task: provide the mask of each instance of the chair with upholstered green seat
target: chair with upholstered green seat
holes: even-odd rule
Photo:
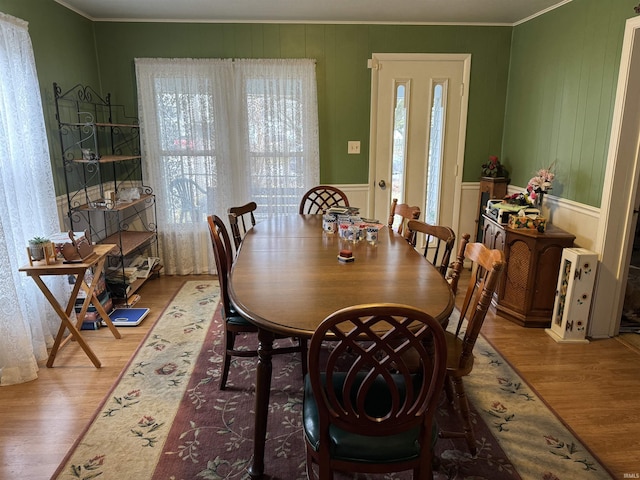
[[[432,478],[433,446],[437,436],[433,418],[442,392],[445,371],[446,349],[443,330],[439,323],[428,314],[409,306],[393,304],[371,304],[348,307],[331,314],[316,329],[309,346],[309,370],[305,382],[303,421],[307,450],[307,470],[309,479],[314,478],[316,469],[321,480],[331,479],[334,471],[373,473],[386,473],[412,470],[415,480]]]
[[[235,349],[236,336],[241,333],[257,332],[258,328],[234,309],[229,298],[228,287],[229,272],[233,261],[232,245],[228,232],[224,223],[216,214],[207,217],[219,281],[224,325],[224,342],[225,348],[219,388],[225,390],[232,356],[244,357],[254,357],[258,356],[257,349]],[[298,346],[274,348],[273,354],[284,353],[301,352],[301,359],[303,376],[307,371],[307,339],[297,338]]]

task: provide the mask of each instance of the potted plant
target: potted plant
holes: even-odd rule
[[[30,255],[33,260],[41,260],[45,258],[45,253],[44,246],[51,242],[48,238],[44,237],[37,236],[29,240],[29,251]]]
[[[500,162],[497,156],[490,156],[487,162],[481,165],[482,171],[482,176],[495,178],[500,177],[508,177],[508,172]]]

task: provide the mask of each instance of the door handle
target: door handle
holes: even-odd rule
[[[384,189],[386,186],[386,184],[385,180],[380,180],[378,184],[380,188]]]

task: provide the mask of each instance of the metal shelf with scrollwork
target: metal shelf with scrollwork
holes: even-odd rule
[[[155,196],[152,189],[143,184],[138,119],[126,114],[124,106],[112,103],[110,94],[103,96],[89,86],[78,84],[64,91],[59,84],[53,83],[54,98],[67,200],[67,227],[74,231],[89,231],[92,242],[101,243],[114,243],[119,247],[110,254],[109,265],[123,272],[131,257],[140,255],[147,256],[158,256],[158,246]],[[130,286],[129,295],[133,293],[143,282],[135,282]],[[127,191],[136,193],[133,198],[121,199]]]

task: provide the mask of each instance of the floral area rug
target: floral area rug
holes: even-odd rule
[[[59,470],[58,479],[121,479],[125,478],[181,480],[196,479],[247,479],[253,445],[253,420],[255,377],[255,358],[233,360],[226,391],[218,390],[222,355],[222,329],[216,285],[187,282],[155,326],[84,436]],[[479,338],[475,349],[476,361],[472,374],[465,379],[466,390],[472,406],[478,452],[476,457],[470,457],[463,439],[439,439],[436,448],[441,464],[435,480],[453,479],[486,480],[521,479],[527,480],[612,479],[604,468],[555,416],[497,352],[483,338]],[[285,480],[306,479],[305,448],[301,422],[302,384],[299,354],[274,356],[265,465],[266,478]],[[456,413],[443,399],[436,417],[441,429],[458,431],[461,427]],[[339,479],[368,479],[403,480],[411,477],[408,473],[381,475],[339,475]],[[248,348],[255,347],[256,335],[246,335],[238,340]],[[210,318],[215,308],[214,322]]]
[[[67,479],[149,479],[161,455],[162,449],[194,372],[197,362],[202,362],[201,354],[207,339],[211,340],[214,313],[219,305],[219,288],[217,282],[187,281],[181,288],[152,328],[101,407],[85,433],[52,478]]]

